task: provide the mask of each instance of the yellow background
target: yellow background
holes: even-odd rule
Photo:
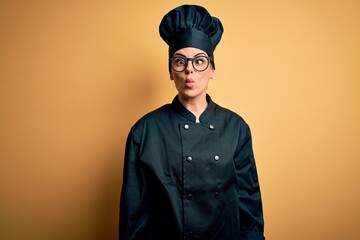
[[[9,240],[27,239],[42,240],[115,240],[117,236],[118,214],[125,140],[129,129],[137,119],[147,112],[171,101],[177,92],[167,73],[167,47],[158,34],[158,25],[164,13],[185,2],[156,0],[148,1],[40,1],[0,0],[0,232],[0,239]],[[223,38],[215,52],[217,71],[209,86],[209,93],[216,102],[241,114],[252,128],[254,147],[262,191],[265,219],[265,233],[268,240],[307,240],[358,239],[360,235],[360,144],[360,1],[280,0],[210,0],[187,2],[203,5],[215,16],[220,18],[225,28]]]

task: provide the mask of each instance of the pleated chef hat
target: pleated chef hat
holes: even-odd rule
[[[160,24],[159,29],[160,35],[164,41],[169,45],[169,57],[171,58],[176,51],[182,48],[191,47],[199,48],[205,52],[214,60],[213,53],[222,36],[224,29],[219,19],[211,16],[209,12],[203,7],[195,5],[183,5],[176,8],[167,13],[163,18]],[[214,61],[212,61],[213,67],[215,67]]]

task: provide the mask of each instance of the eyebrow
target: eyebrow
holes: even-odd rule
[[[202,52],[198,53],[193,56],[196,57],[202,55],[206,56],[206,54]],[[174,54],[174,56],[181,56],[185,58],[188,58],[184,55],[179,53],[175,53],[177,54]]]

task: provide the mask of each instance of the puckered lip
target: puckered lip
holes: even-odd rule
[[[191,78],[186,78],[185,81],[185,83],[194,83],[195,81]]]

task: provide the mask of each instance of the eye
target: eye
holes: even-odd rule
[[[202,65],[206,63],[207,61],[208,60],[204,57],[198,57],[194,59],[194,63],[197,65]]]
[[[182,58],[174,58],[173,61],[174,64],[178,66],[186,65],[186,59]]]

